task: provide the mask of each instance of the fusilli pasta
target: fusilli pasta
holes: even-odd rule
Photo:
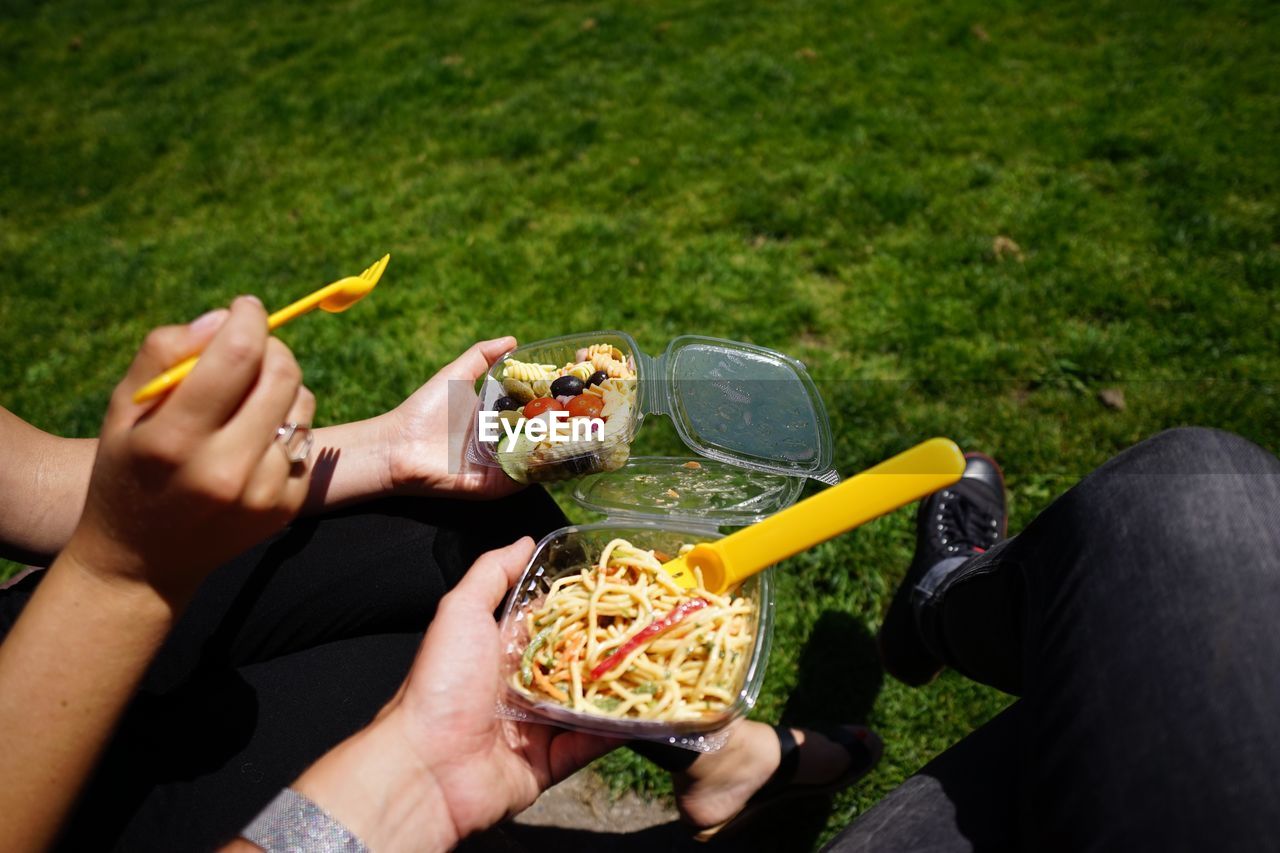
[[[550,364],[540,364],[523,362],[513,359],[508,359],[504,365],[503,378],[510,378],[530,383],[539,380],[551,381],[559,375],[554,365]]]

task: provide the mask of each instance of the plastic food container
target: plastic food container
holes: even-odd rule
[[[664,457],[633,458],[618,471],[587,476],[576,485],[573,499],[591,509],[608,513],[606,522],[560,528],[540,541],[524,574],[509,596],[501,619],[503,692],[498,709],[502,716],[617,737],[663,742],[700,751],[718,750],[727,738],[723,728],[753,708],[763,682],[770,647],[774,607],[772,571],[757,573],[736,592],[754,603],[754,636],[731,703],[724,709],[697,720],[675,722],[613,717],[588,711],[577,711],[517,686],[521,658],[533,634],[530,614],[555,580],[596,562],[608,541],[622,537],[638,547],[676,554],[680,546],[721,538],[719,528],[752,524],[795,502],[804,480],[717,462]]]
[[[663,414],[671,418],[682,441],[700,456],[749,469],[834,483],[839,479],[832,466],[832,441],[825,406],[803,364],[777,351],[747,343],[699,336],[677,336],[658,357],[645,354],[625,331],[605,330],[544,340],[522,346],[503,357],[486,373],[467,456],[476,463],[500,467],[519,482],[545,482],[616,470],[629,459],[631,445],[646,415]],[[585,348],[604,345],[611,348],[635,378],[611,380],[604,430],[582,440],[556,442],[503,438],[495,442],[481,440],[480,416],[508,404],[513,387],[523,396],[548,390],[514,385],[507,369],[512,363],[561,369],[577,362]]]

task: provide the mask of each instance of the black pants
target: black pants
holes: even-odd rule
[[[158,654],[66,830],[62,850],[208,851],[231,839],[283,787],[332,746],[367,724],[402,682],[438,602],[483,551],[510,543],[525,534],[538,538],[566,522],[558,506],[539,488],[500,501],[477,503],[400,499],[375,502],[317,520],[305,520],[210,575]],[[0,594],[0,631],[7,632],[43,573],[35,573]]]
[[[1089,846],[1138,849],[1266,849],[1280,834],[1280,695],[1280,461],[1238,437],[1200,429],[1165,433],[1115,458],[1057,501],[1016,538],[965,565],[940,592],[924,621],[931,640],[950,664],[971,677],[1023,696],[1016,705],[926,766],[831,843],[834,850],[1074,849]],[[364,725],[401,682],[439,599],[483,550],[560,526],[564,519],[552,501],[536,488],[498,503],[387,500],[297,526],[211,575],[159,654],[68,830],[65,849],[199,850],[212,848],[235,834],[273,795],[332,745]],[[0,631],[10,626],[40,575],[0,593]]]
[[[1185,428],[1164,433],[1117,456],[1058,500],[1017,536],[960,567],[920,616],[925,639],[952,666],[969,677],[1021,696],[1011,708],[930,763],[832,841],[830,851],[987,849],[1280,850],[1280,460],[1237,436],[1215,431]]]

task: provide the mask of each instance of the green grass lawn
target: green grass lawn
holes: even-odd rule
[[[246,291],[275,306],[391,252],[392,263],[375,297],[343,317],[315,316],[285,330],[328,423],[384,411],[475,338],[512,333],[525,340],[599,328],[627,329],[651,352],[681,332],[725,336],[779,348],[805,360],[828,398],[840,471],[849,474],[933,433],[997,455],[1008,473],[1015,531],[1079,476],[1125,446],[1164,427],[1192,422],[1234,429],[1274,451],[1280,446],[1280,294],[1280,6],[1263,3],[776,2],[484,3],[21,2],[0,5],[0,369],[3,405],[49,431],[93,435],[110,391],[149,326],[189,319]],[[928,759],[1003,707],[1008,698],[949,674],[922,691],[881,679],[870,638],[912,549],[910,514],[901,512],[789,562],[779,573],[778,630],[759,719],[867,718],[889,743],[884,763],[866,783],[839,800],[825,831],[847,822]],[[611,780],[657,791],[666,781],[628,755],[603,762]],[[674,429],[648,423],[637,451],[675,452]],[[1102,404],[1102,389],[1123,391],[1123,409]]]

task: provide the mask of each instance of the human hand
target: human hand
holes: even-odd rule
[[[307,488],[306,463],[290,463],[274,438],[281,422],[311,424],[315,399],[301,383],[301,372],[289,349],[268,334],[265,309],[255,297],[240,297],[226,310],[211,313],[188,325],[161,327],[151,332],[110,401],[101,434],[84,511],[61,558],[104,580],[154,590],[172,608],[180,608],[211,569],[281,528],[297,512]],[[183,383],[156,404],[134,404],[133,393],[154,376],[194,352],[202,352],[199,363]]]
[[[292,786],[332,813],[374,850],[448,849],[469,835],[527,807],[545,789],[616,746],[622,741],[540,725],[499,719],[493,710],[502,685],[499,670],[501,640],[493,614],[508,588],[517,580],[534,548],[528,538],[482,556],[453,591],[442,600],[404,685],[370,726],[327,754]]]
[[[505,353],[516,345],[516,339],[510,336],[476,343],[440,371],[395,409],[388,413],[386,429],[390,475],[394,490],[414,493],[471,498],[497,498],[522,488],[499,468],[475,464],[466,459],[464,438],[474,426],[472,422],[477,396],[474,389],[475,381]]]

